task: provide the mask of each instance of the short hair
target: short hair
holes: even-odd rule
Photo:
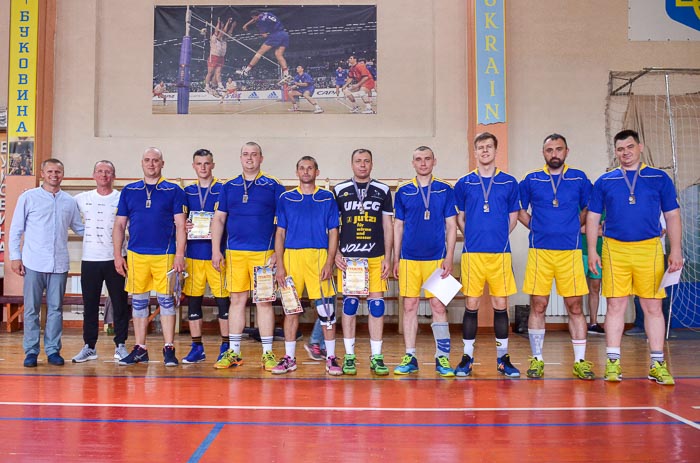
[[[212,161],[213,160],[213,156],[212,152],[207,149],[202,148],[194,152],[193,157],[193,162],[195,159],[195,157],[203,157],[208,156],[212,157]]]
[[[369,154],[369,156],[371,160],[373,159],[373,155],[371,151],[369,149],[361,148],[353,151],[351,155],[351,162],[354,158],[354,157],[356,154],[365,153]]]
[[[145,149],[143,154],[145,155],[145,153],[150,152],[152,152],[158,155],[161,159],[162,160],[164,158],[161,150],[155,147],[147,147],[149,148]]]
[[[422,151],[420,152],[426,151],[430,151],[433,156],[435,156],[435,155],[434,151],[430,147],[422,145],[413,150],[416,151]]]
[[[41,171],[43,171],[45,166],[48,164],[55,164],[61,166],[61,170],[65,170],[64,165],[59,159],[54,158],[50,158],[43,161],[42,162],[40,166]]]
[[[640,140],[639,133],[635,131],[630,129],[626,129],[619,132],[614,136],[614,144],[615,144],[619,141],[624,140],[630,137],[634,139],[636,143],[640,143]]]
[[[544,138],[543,143],[543,145],[547,143],[547,141],[549,141],[562,140],[564,143],[566,148],[568,148],[567,140],[566,139],[563,135],[556,133],[552,133]]]
[[[484,132],[479,134],[475,137],[473,144],[475,149],[476,149],[477,142],[478,143],[489,139],[493,140],[494,146],[494,148],[498,148],[498,140],[496,136],[489,132]]]
[[[111,161],[107,160],[101,160],[96,162],[93,169],[93,173],[96,172],[98,164],[106,164],[110,166],[112,170],[113,174],[116,174],[116,170],[114,165]]]
[[[298,161],[296,165],[296,169],[300,168],[299,167],[299,164],[303,161],[312,161],[316,170],[318,170],[318,163],[314,157],[307,155],[304,156],[302,156]]]
[[[250,142],[247,142],[242,146],[241,151],[242,153],[243,147],[248,146],[253,146],[257,148],[261,156],[263,155],[263,151],[261,147],[258,143],[252,141],[248,141]]]

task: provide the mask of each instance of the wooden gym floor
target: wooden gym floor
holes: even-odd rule
[[[700,348],[699,340],[670,340],[666,351],[676,386],[660,386],[646,379],[648,357],[645,338],[624,337],[622,358],[624,381],[611,385],[599,379],[585,382],[571,376],[572,349],[567,332],[548,332],[544,343],[546,380],[524,379],[529,351],[528,338],[511,334],[511,357],[524,374],[522,379],[503,379],[495,371],[495,348],[492,335],[478,335],[474,376],[467,379],[441,379],[434,374],[434,346],[428,326],[421,326],[418,345],[421,372],[409,377],[371,377],[367,361],[369,350],[366,334],[357,337],[358,376],[328,377],[321,363],[308,360],[301,341],[297,343],[298,371],[276,378],[259,368],[260,344],[245,339],[242,351],[246,364],[233,370],[213,370],[219,342],[215,336],[205,336],[205,347],[209,357],[205,363],[168,368],[163,365],[159,335],[148,335],[151,363],[124,367],[114,364],[112,339],[102,334],[98,343],[99,360],[75,365],[69,362],[82,346],[80,329],[65,329],[62,353],[68,363],[62,367],[49,366],[42,351],[37,369],[22,368],[22,333],[0,334],[0,462],[42,462],[107,461],[111,462],[352,461],[538,461],[700,461],[700,365],[695,354]],[[386,363],[393,367],[402,356],[403,339],[389,326],[384,346]],[[589,336],[588,358],[595,362],[595,372],[602,377],[605,354],[604,337]],[[458,362],[463,347],[457,329],[453,327],[452,363]],[[190,338],[182,334],[175,337],[178,359],[187,354]],[[277,354],[283,353],[283,342],[274,342]],[[338,353],[343,354],[342,340],[338,338]]]

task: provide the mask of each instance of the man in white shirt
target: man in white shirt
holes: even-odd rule
[[[71,359],[73,363],[81,363],[98,358],[96,347],[99,329],[99,308],[103,282],[107,287],[109,295],[112,302],[115,333],[115,359],[119,360],[128,355],[125,345],[128,334],[129,313],[128,308],[128,296],[124,289],[125,279],[115,270],[112,233],[120,192],[113,189],[115,170],[113,163],[107,160],[97,161],[94,167],[93,174],[97,189],[80,193],[75,198],[83,218],[85,229],[82,252],[81,273],[81,283],[84,309],[83,338],[85,345],[77,355]]]

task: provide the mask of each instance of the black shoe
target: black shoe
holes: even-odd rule
[[[60,355],[60,354],[56,352],[57,353],[53,353],[48,356],[48,363],[52,365],[59,366],[60,366],[64,365],[65,361],[64,360]]]
[[[23,365],[28,368],[32,368],[37,367],[37,358],[38,358],[37,354],[33,354],[31,353],[26,355]]]
[[[605,331],[603,327],[602,327],[598,324],[590,324],[592,325],[588,325],[587,332],[590,334],[597,334],[604,335]]]

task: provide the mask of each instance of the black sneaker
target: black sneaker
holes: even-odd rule
[[[589,324],[587,330],[588,334],[604,335],[605,331],[603,327],[602,327],[598,324]]]
[[[149,361],[148,351],[137,344],[133,349],[131,353],[122,359],[117,363],[120,365],[132,365],[138,363],[148,363]]]
[[[174,346],[170,345],[171,346],[165,346],[163,349],[164,362],[165,366],[177,366],[179,362],[178,361],[175,355],[175,350]]]

